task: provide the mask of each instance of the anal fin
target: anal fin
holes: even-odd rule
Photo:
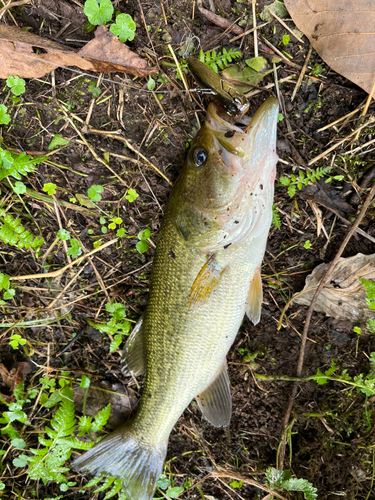
[[[257,268],[254,274],[250,287],[246,304],[246,313],[248,317],[253,323],[255,325],[260,321],[261,313],[261,307],[263,300],[263,296],[261,276],[260,268]]]
[[[196,397],[197,403],[205,418],[215,427],[225,427],[229,425],[230,421],[232,404],[231,400],[230,383],[227,368],[227,362],[225,361],[214,379],[206,389]]]
[[[121,362],[122,365],[121,370],[125,375],[132,375],[136,376],[145,373],[146,369],[145,352],[144,346],[145,346],[143,322],[143,317],[141,317],[133,329],[126,342],[122,361]]]
[[[213,291],[218,285],[223,274],[229,267],[227,266],[223,268],[217,262],[214,255],[211,255],[201,269],[198,274],[192,286],[189,297],[189,309],[195,309],[205,303],[208,299]]]

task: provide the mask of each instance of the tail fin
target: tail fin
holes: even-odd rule
[[[105,472],[119,478],[123,478],[123,486],[128,500],[150,500],[153,498],[158,477],[162,472],[167,447],[167,443],[161,448],[156,448],[143,443],[134,437],[130,430],[130,426],[122,426],[73,462],[73,467],[78,470],[84,472],[88,472],[95,475]]]

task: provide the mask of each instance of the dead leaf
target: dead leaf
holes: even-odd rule
[[[32,371],[30,364],[26,362],[17,362],[14,369],[13,367],[9,372],[4,364],[0,363],[0,375],[2,378],[4,383],[10,388],[11,394],[7,395],[0,393],[0,395],[5,401],[9,403],[14,400],[13,392],[15,388],[19,384],[26,379],[27,375]]]
[[[356,84],[370,94],[375,80],[375,5],[374,0],[339,0],[332,2],[332,0],[285,0],[285,4],[295,24],[309,39],[313,47],[324,61],[335,71]]]
[[[323,312],[328,316],[334,317],[338,320],[349,320],[353,322],[363,322],[374,316],[374,311],[370,310],[366,302],[367,295],[364,287],[359,278],[375,281],[375,254],[369,255],[364,255],[360,253],[355,256],[347,258],[340,258],[333,272],[319,296],[314,311]],[[311,274],[306,278],[305,286],[300,296],[293,301],[298,304],[309,306],[317,288],[330,263],[318,265]],[[313,288],[309,291],[304,291]]]
[[[80,50],[76,51],[64,45],[41,37],[32,33],[26,32],[17,27],[0,24],[0,78],[5,79],[9,76],[17,76],[27,78],[40,78],[58,67],[76,66],[85,71],[106,72],[123,72],[142,77],[147,76],[155,72],[158,68],[148,68],[148,63],[132,51],[103,26],[99,26],[95,33],[95,38],[89,42]]]
[[[298,193],[299,197],[304,200],[311,201],[323,206],[343,218],[347,218],[347,216],[356,210],[342,198],[339,191],[334,189],[331,183],[327,183],[322,181],[318,181],[303,188],[303,190]]]
[[[112,428],[116,428],[126,421],[137,402],[137,398],[133,393],[129,391],[129,395],[125,394],[123,386],[119,384],[113,384],[111,385],[97,379],[92,379],[88,392],[86,403],[86,414],[93,417],[103,408],[110,403],[111,405],[111,413],[107,425]],[[77,385],[74,389],[74,401],[77,411],[82,411],[84,392],[86,390]]]

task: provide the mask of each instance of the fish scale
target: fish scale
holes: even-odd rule
[[[76,468],[95,474],[105,472],[122,478],[127,500],[152,500],[157,478],[162,471],[169,435],[179,417],[195,397],[206,419],[216,426],[227,426],[230,420],[231,406],[230,388],[226,362],[226,357],[246,313],[255,325],[259,321],[262,298],[260,270],[271,222],[276,161],[276,127],[279,101],[271,97],[258,109],[246,130],[238,129],[213,103],[209,106],[205,123],[193,141],[187,160],[175,185],[159,233],[151,281],[149,302],[143,319],[130,335],[125,351],[124,372],[135,373],[146,371],[146,375],[141,404],[133,420],[125,424],[73,463]]]

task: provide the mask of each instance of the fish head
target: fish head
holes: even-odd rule
[[[215,251],[224,246],[240,242],[251,233],[255,235],[263,227],[268,230],[272,213],[273,194],[277,160],[276,149],[276,130],[278,111],[278,100],[270,96],[254,114],[248,126],[244,129],[231,122],[231,118],[227,113],[223,113],[214,102],[209,105],[205,122],[193,141],[186,162],[175,187],[172,203],[177,227],[187,242],[206,252]]]

